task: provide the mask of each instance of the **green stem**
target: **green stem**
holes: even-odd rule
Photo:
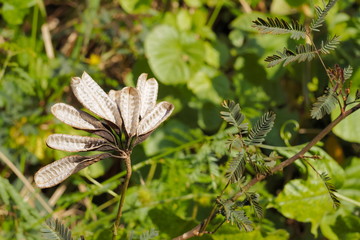
[[[211,28],[213,25],[215,21],[218,16],[221,9],[223,5],[223,1],[221,0],[222,1],[218,1],[212,14],[210,17],[209,22],[208,20],[207,26]]]
[[[125,177],[125,180],[122,187],[121,191],[121,195],[119,203],[119,206],[113,231],[113,240],[116,240],[117,232],[118,234],[118,229],[120,226],[120,220],[122,215],[122,211],[125,198],[125,194],[128,187],[129,182],[132,174],[131,161],[130,154],[128,154],[128,156],[124,159],[125,161],[126,169],[127,173]]]
[[[347,197],[343,195],[338,192],[333,193],[337,196],[335,197],[339,197],[338,198],[348,202],[358,207],[360,207],[360,202]]]

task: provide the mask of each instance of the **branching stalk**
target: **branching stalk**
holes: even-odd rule
[[[123,185],[121,189],[121,195],[119,203],[119,206],[113,231],[113,240],[116,240],[117,232],[118,234],[118,229],[120,226],[120,220],[122,215],[122,211],[125,198],[126,191],[128,187],[129,182],[132,174],[132,170],[131,163],[130,153],[128,153],[127,157],[124,159],[126,167],[126,174],[125,179]]]
[[[304,154],[310,150],[316,143],[320,141],[340,122],[351,114],[360,109],[360,103],[348,110],[343,112],[333,121],[316,136],[297,153],[293,156],[282,162],[270,170],[271,174],[273,174],[284,169],[286,167],[290,165],[296,160],[304,156]],[[190,237],[200,236],[207,232],[204,231],[206,227],[213,218],[215,211],[218,208],[215,206],[210,214],[208,218],[207,218],[201,223],[191,230],[173,239],[174,240],[182,240],[192,238]],[[264,179],[270,175],[257,175],[244,186],[240,191],[233,195],[230,199],[234,201],[244,194],[246,192],[254,185],[258,182]]]

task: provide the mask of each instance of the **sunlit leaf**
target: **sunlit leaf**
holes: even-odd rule
[[[152,30],[145,40],[145,50],[146,54],[149,59],[149,63],[151,68],[157,77],[159,81],[165,84],[173,84],[186,83],[194,73],[194,69],[196,69],[203,64],[204,58],[204,46],[201,40],[197,38],[195,34],[184,32],[180,32],[171,26],[161,25]]]

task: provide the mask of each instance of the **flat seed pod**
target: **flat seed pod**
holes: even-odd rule
[[[110,90],[108,94],[108,95],[113,102],[114,100],[115,104],[117,101],[116,99],[117,99],[119,95],[121,90]],[[119,128],[121,131],[122,123],[122,119],[120,115],[121,114],[116,114],[115,116],[116,124]],[[116,104],[117,106],[117,111],[120,112],[120,106],[119,106]]]
[[[77,98],[83,105],[83,106],[91,111],[97,115],[117,125],[116,119],[120,119],[120,114],[114,101],[113,102],[110,98],[92,78],[85,72],[84,72],[81,78],[77,77],[72,78],[71,85],[73,92]]]
[[[140,97],[137,89],[130,87],[126,87],[121,90],[118,100],[117,98],[117,104],[120,108],[121,116],[123,120],[124,124],[127,134],[131,137],[135,135],[136,133],[139,121],[140,103]]]
[[[70,135],[64,134],[52,134],[47,138],[46,143],[50,148],[71,152],[90,151],[95,151],[93,150],[102,151],[110,150],[114,149],[114,145],[113,147],[109,142],[105,140],[100,138],[81,136]]]
[[[120,92],[120,90],[110,90],[108,94],[108,95],[112,101],[116,102],[116,97],[118,92]]]
[[[133,144],[133,148],[134,147],[139,144],[146,140],[151,134],[153,131],[151,131],[147,133],[139,136],[136,138]]]
[[[138,90],[139,91],[141,92],[141,88],[142,90],[145,86],[145,85],[147,78],[148,74],[144,73],[142,73],[138,78],[137,82],[137,86],[136,87]]]
[[[88,130],[95,130],[103,128],[101,123],[99,120],[87,113],[77,109],[67,104],[63,103],[57,103],[51,107],[51,111],[54,116],[66,124],[79,129]]]
[[[148,133],[154,130],[164,121],[169,117],[174,108],[173,104],[164,101],[159,103],[140,121],[139,126],[137,131],[137,135],[140,136]]]
[[[138,88],[138,89],[140,93],[141,102],[140,113],[141,118],[144,118],[146,114],[152,110],[155,107],[158,93],[158,85],[157,81],[153,78],[146,80],[143,84],[142,82]]]
[[[38,171],[35,175],[34,179],[36,184],[39,188],[48,188],[57,185],[63,181],[71,175],[92,164],[102,159],[111,156],[108,154],[102,154],[98,155],[89,157],[76,155],[63,158],[45,166]]]

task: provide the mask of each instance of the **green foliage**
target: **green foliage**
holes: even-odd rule
[[[334,208],[338,208],[340,206],[340,202],[337,196],[336,197],[336,192],[337,192],[335,187],[333,183],[331,183],[331,179],[326,172],[324,172],[320,174],[320,176],[324,183],[326,187],[333,202],[333,204]]]
[[[148,240],[153,239],[159,235],[159,232],[157,230],[153,229],[150,230],[146,232],[141,234],[139,239],[142,240]]]
[[[246,215],[245,211],[241,210],[235,210],[237,209],[239,204],[235,202],[229,201],[221,201],[220,199],[219,204],[221,205],[222,209],[221,213],[225,216],[226,220],[232,224],[234,224],[234,222],[239,229],[240,230],[244,230],[247,232],[252,231],[253,229],[252,223]]]
[[[207,217],[215,199],[225,186],[221,199],[228,200],[237,192],[242,190],[246,181],[263,173],[268,174],[271,168],[282,161],[276,154],[287,158],[296,154],[300,147],[273,147],[285,145],[279,134],[282,124],[290,119],[301,123],[300,132],[294,131],[286,146],[312,141],[312,131],[318,132],[331,119],[325,118],[318,122],[311,120],[304,112],[327,85],[324,67],[320,61],[307,62],[320,56],[325,65],[335,64],[354,67],[340,70],[326,68],[333,81],[328,91],[336,92],[342,106],[356,104],[360,94],[354,95],[359,86],[359,19],[357,5],[350,1],[332,1],[311,13],[314,5],[322,2],[305,0],[267,1],[215,1],[211,0],[159,1],[140,0],[98,1],[79,1],[74,9],[72,1],[50,1],[4,0],[1,5],[0,38],[0,150],[9,156],[16,169],[30,181],[40,167],[66,156],[61,152],[48,149],[45,143],[47,136],[56,132],[77,135],[82,133],[56,121],[50,113],[50,107],[59,101],[81,108],[68,87],[72,76],[80,76],[86,70],[104,90],[121,89],[124,85],[135,86],[137,76],[145,72],[159,81],[159,100],[174,103],[175,109],[168,122],[154,132],[147,142],[133,150],[133,174],[126,198],[118,239],[171,239],[191,229]],[[342,152],[335,160],[318,147],[311,150],[312,154],[323,158],[307,160],[320,171],[328,173],[342,203],[338,209],[333,209],[329,191],[319,177],[305,164],[296,162],[293,171],[284,170],[281,174],[275,174],[250,188],[253,193],[245,191],[241,200],[227,203],[227,214],[216,216],[206,230],[216,229],[220,222],[227,220],[235,225],[224,224],[211,236],[203,236],[204,239],[311,239],[315,238],[342,239],[358,239],[358,212],[355,203],[359,201],[357,147],[352,142],[359,142],[358,111],[336,126],[333,131],[340,144],[334,145],[325,141],[324,148],[332,154]],[[0,236],[6,239],[41,239],[42,222],[49,217],[34,196],[41,197],[51,205],[59,220],[71,228],[73,237],[98,240],[111,239],[118,199],[118,188],[124,174],[118,160],[108,159],[70,178],[62,185],[41,192],[29,193],[23,182],[6,165],[0,164]],[[249,146],[246,142],[251,131],[256,131],[256,122],[269,108],[277,114],[273,130],[266,135],[266,142]],[[225,104],[225,110],[219,115],[222,99],[234,99]],[[274,54],[281,58],[265,62],[266,57]],[[331,114],[332,120],[339,116],[338,107]],[[304,21],[309,22],[312,28],[306,33]],[[310,227],[317,230],[318,238],[311,234]],[[352,94],[343,102],[349,88]],[[291,64],[302,60],[305,64]],[[342,45],[337,44],[341,36]]]
[[[57,219],[54,219],[50,218],[46,220],[46,224],[45,227],[41,229],[41,231],[43,239],[47,239],[66,240],[73,240],[72,236],[71,235],[71,230],[65,226]]]
[[[339,40],[339,36],[334,35],[331,39],[329,39],[324,43],[322,40],[321,45],[320,52],[324,54],[328,54],[331,52],[329,51],[335,50],[337,46],[340,42]]]
[[[270,132],[273,127],[276,115],[272,112],[267,112],[257,121],[255,125],[251,130],[248,135],[248,138],[246,142],[247,145],[258,145],[262,144],[265,140],[266,135]]]
[[[331,90],[327,90],[324,95],[319,97],[316,102],[315,102],[311,111],[311,117],[314,118],[319,119],[323,118],[326,114],[330,114],[337,105],[338,102],[337,93]]]
[[[256,217],[260,219],[264,217],[263,209],[259,203],[259,195],[257,193],[247,192],[245,195],[247,200],[252,208],[253,208],[254,212],[256,216]]]
[[[227,171],[225,175],[230,182],[232,183],[236,183],[244,177],[243,174],[245,170],[245,168],[246,162],[244,157],[245,153],[244,152],[240,150],[238,154],[233,158],[229,161],[229,165]]]
[[[253,27],[257,29],[260,33],[269,34],[289,34],[290,32],[290,37],[293,39],[298,40],[301,38],[305,39],[306,37],[306,33],[305,28],[302,24],[301,26],[298,21],[292,19],[291,24],[290,24],[284,20],[276,17],[274,18],[269,18],[268,16],[267,21],[261,18],[256,19],[258,20],[253,21]]]
[[[247,128],[247,123],[243,123],[244,119],[245,121],[245,116],[241,113],[241,109],[239,103],[235,104],[235,102],[233,101],[224,101],[222,105],[222,106],[228,110],[229,111],[221,111],[220,114],[221,114],[223,119],[230,124],[235,126],[240,134],[244,134],[247,133],[248,127]]]
[[[335,4],[338,1],[336,0],[331,0],[323,7],[325,8],[318,7],[320,6],[315,6],[316,14],[316,18],[312,20],[311,24],[310,25],[310,29],[313,31],[320,31],[319,29],[323,24],[328,13]]]

